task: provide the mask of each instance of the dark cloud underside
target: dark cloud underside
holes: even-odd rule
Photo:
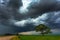
[[[41,0],[41,1],[38,1],[38,0],[34,1],[32,0],[32,2],[31,3],[29,3],[31,0],[26,2],[27,4],[25,4],[23,5],[23,3],[22,0],[9,0],[8,2],[7,0],[1,2],[1,0],[0,0],[0,33],[16,33],[16,32],[29,31],[29,30],[34,30],[34,27],[40,24],[44,24],[51,27],[51,28],[60,28],[59,26],[60,26],[59,24],[60,24],[60,1],[59,0]],[[29,6],[27,6],[27,8],[25,8],[26,10],[22,10],[21,12],[19,9],[26,7],[26,5],[29,5]],[[24,11],[29,10],[27,12]],[[26,1],[26,0],[25,0]],[[27,2],[28,2],[28,3]],[[29,3],[29,4],[28,3]],[[5,31],[4,31],[5,30]],[[13,30],[13,31],[12,31]]]

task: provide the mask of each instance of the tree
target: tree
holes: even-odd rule
[[[50,28],[45,25],[41,24],[35,27],[36,32],[39,32],[40,31],[42,35],[46,34],[51,33]]]

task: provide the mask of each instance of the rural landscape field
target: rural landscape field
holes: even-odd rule
[[[19,39],[17,36],[12,38],[11,40],[60,40],[60,35],[47,35],[43,36],[39,35],[23,35],[22,37],[21,35]]]
[[[60,35],[43,35],[45,36],[39,35],[18,35],[20,36],[14,35],[10,35],[12,36],[3,36],[1,37],[0,35],[0,40],[60,40]]]
[[[60,36],[21,36],[21,40],[60,40]]]

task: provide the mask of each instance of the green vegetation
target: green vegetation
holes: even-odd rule
[[[43,24],[41,24],[35,27],[36,32],[39,32],[40,31],[42,35],[46,34],[51,33],[50,28]]]
[[[20,40],[22,39],[17,36],[14,37],[10,39],[13,40]]]
[[[10,40],[60,40],[60,35],[47,35],[43,36],[41,35],[21,35],[20,38],[16,37],[15,37]]]

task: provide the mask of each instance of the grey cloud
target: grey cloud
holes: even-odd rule
[[[29,35],[40,35],[40,32],[33,31],[30,31],[26,32],[22,32],[18,34]],[[51,29],[53,35],[60,34],[60,30],[59,32],[60,29]]]
[[[13,32],[22,32],[23,31],[33,30],[34,27],[37,25],[38,25],[42,23],[42,24],[45,24],[49,26],[54,28],[53,26],[55,25],[55,26],[58,25],[57,27],[55,27],[55,28],[60,28],[60,27],[59,27],[60,25],[59,25],[60,24],[59,21],[60,19],[59,18],[60,18],[60,12],[59,11],[60,10],[60,6],[59,5],[60,5],[60,2],[58,2],[57,3],[54,1],[51,4],[50,3],[48,4],[47,2],[47,5],[45,5],[45,3],[42,2],[42,3],[40,4],[40,3],[38,5],[34,5],[34,4],[27,8],[29,9],[29,12],[27,12],[27,14],[22,14],[18,12],[18,8],[21,7],[22,4],[15,3],[16,2],[16,0],[11,0],[11,1],[10,0],[8,6],[4,5],[4,6],[2,6],[0,5],[0,25],[2,28],[1,29],[4,32],[3,29],[6,31],[7,33],[8,31],[5,30],[6,29],[8,30],[9,29],[9,32],[11,32],[13,30]],[[15,4],[18,4],[17,6]],[[41,4],[43,4],[42,6]],[[22,2],[20,1],[20,2]],[[51,5],[51,4],[53,4]],[[11,3],[12,2],[12,3]],[[11,4],[10,3],[11,3]],[[50,5],[49,4],[50,4]],[[49,6],[48,6],[49,5]],[[10,29],[9,29],[10,28]],[[10,30],[11,30],[11,31]]]
[[[60,16],[58,15],[60,15],[60,11],[56,12],[53,12],[51,13],[52,15],[49,14],[48,17],[48,19],[46,21],[46,25],[50,26],[52,28],[60,28],[60,27],[59,23],[60,24],[59,20]],[[49,16],[50,15],[50,18]]]
[[[39,14],[39,16],[44,13],[48,12],[59,11],[60,10],[60,6],[58,5],[60,5],[60,1],[54,0],[48,0],[50,1],[47,0],[43,1],[45,0],[41,0],[39,4],[37,3],[39,2],[33,3],[35,2],[31,2],[30,6],[26,9],[30,10],[26,13],[27,16],[32,17],[37,17]],[[23,12],[22,14],[24,15]],[[36,5],[35,6],[35,4],[36,4]]]
[[[22,4],[21,0],[10,0],[8,4],[8,6],[10,6],[14,8],[19,8]]]
[[[57,18],[55,23],[60,23],[60,18]]]
[[[15,25],[19,27],[23,27],[27,25],[27,24],[31,24],[35,26],[39,25],[40,24],[44,24],[50,27],[51,28],[60,28],[59,26],[60,22],[58,21],[60,21],[59,17],[60,19],[59,13],[60,15],[60,11],[56,12],[55,11],[53,12],[44,13],[43,15],[36,18],[28,18],[28,19],[15,22]]]
[[[47,15],[48,14],[44,14],[41,16],[36,17],[38,18],[28,18],[28,19],[15,22],[15,25],[24,27],[26,24],[31,24],[36,26],[37,25],[41,24],[42,23],[43,25],[44,22],[47,18],[46,19]]]

